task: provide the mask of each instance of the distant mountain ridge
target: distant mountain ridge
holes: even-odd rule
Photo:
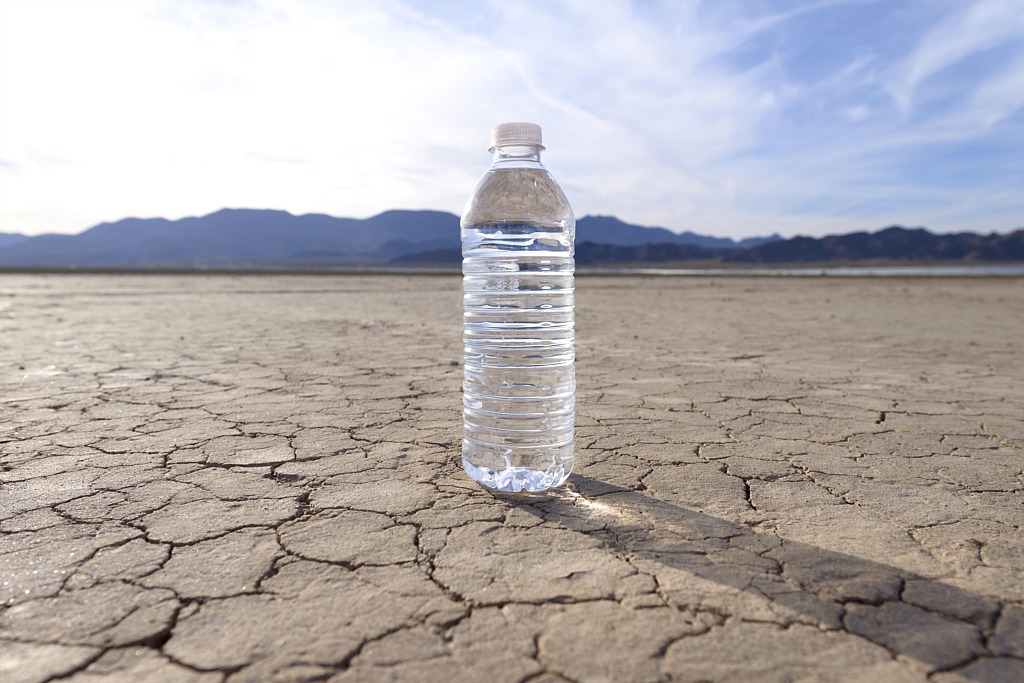
[[[278,210],[224,209],[208,215],[177,220],[128,218],[111,223],[103,223],[76,235],[49,234],[32,237],[0,232],[0,268],[215,268],[284,267],[301,269],[332,266],[385,264],[456,265],[461,259],[459,217],[446,212],[393,210],[365,219],[340,218],[322,214],[295,215]],[[783,239],[777,235],[740,241],[629,224],[611,216],[587,216],[577,220],[577,262],[582,265],[619,265],[697,261],[762,264],[800,263],[878,259],[903,260],[1024,261],[1024,229],[1004,235],[964,233],[940,236],[921,228],[910,229],[894,226],[875,233],[863,232],[819,238],[799,237]]]
[[[42,235],[26,239],[0,249],[0,265],[37,267],[235,267],[250,265],[346,262],[385,262],[413,250],[449,247],[458,243],[458,218],[446,212],[430,211],[389,211],[365,220],[334,217],[322,214],[293,215],[285,211],[240,209],[224,209],[205,216],[171,221],[161,218],[146,219],[128,218],[112,223],[103,223],[76,235]]]
[[[29,239],[29,237],[21,234],[4,233],[0,233],[0,249],[4,248],[25,240]]]
[[[587,243],[577,245],[576,261],[584,265],[619,265],[711,260],[726,264],[776,264],[879,260],[912,261],[1024,261],[1024,228],[1004,235],[997,234],[981,235],[973,233],[934,234],[922,228],[909,229],[898,226],[892,226],[874,233],[862,232],[818,238],[800,237],[753,246],[747,249],[710,249],[689,245],[658,244],[629,247]]]
[[[11,239],[0,242],[0,267],[237,267],[270,265],[303,267],[337,264],[384,263],[426,252],[460,249],[459,217],[446,212],[393,210],[365,219],[340,218],[321,214],[295,215],[279,210],[224,209],[208,215],[177,220],[128,218],[111,223],[102,223],[76,235],[5,236]],[[631,225],[613,217],[584,217],[577,222],[577,238],[621,246],[633,246],[658,242],[733,248],[747,243],[686,233],[679,235],[665,229]],[[781,239],[776,235],[762,240]]]
[[[577,221],[576,243],[587,241],[595,243],[622,246],[638,246],[648,244],[681,244],[707,248],[747,248],[770,242],[783,240],[777,233],[768,237],[746,238],[737,242],[731,239],[701,235],[688,231],[681,233],[676,233],[660,227],[644,227],[628,224],[615,217],[598,215],[585,217]]]

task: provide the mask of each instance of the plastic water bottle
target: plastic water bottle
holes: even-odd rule
[[[575,355],[574,348],[574,254],[575,216],[561,189],[541,163],[542,140],[540,127],[531,123],[502,123],[492,130],[493,163],[480,181],[461,219],[464,286],[464,408],[463,467],[477,482],[502,492],[539,492],[564,483],[574,464]]]

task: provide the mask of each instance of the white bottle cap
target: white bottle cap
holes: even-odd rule
[[[491,134],[492,150],[497,147],[512,145],[522,145],[539,146],[543,150],[541,127],[537,124],[525,122],[509,122],[499,124],[493,128]]]

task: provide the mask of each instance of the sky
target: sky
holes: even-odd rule
[[[178,218],[203,215],[228,206],[365,218],[389,209],[435,209],[459,213],[489,163],[489,129],[501,121],[533,121],[544,128],[545,164],[563,187],[577,215],[614,215],[630,223],[729,237],[839,234],[900,224],[943,231],[1004,232],[1024,226],[1024,7],[1019,0],[533,0],[0,0],[0,232],[71,233],[128,216]]]

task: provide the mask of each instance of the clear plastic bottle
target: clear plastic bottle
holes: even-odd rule
[[[575,218],[564,193],[539,159],[543,148],[540,127],[531,123],[503,123],[492,130],[493,163],[479,183],[461,219],[464,285],[464,411],[463,468],[479,483],[500,491],[537,492],[562,484],[570,474],[574,460],[575,357],[574,346],[574,252]]]

